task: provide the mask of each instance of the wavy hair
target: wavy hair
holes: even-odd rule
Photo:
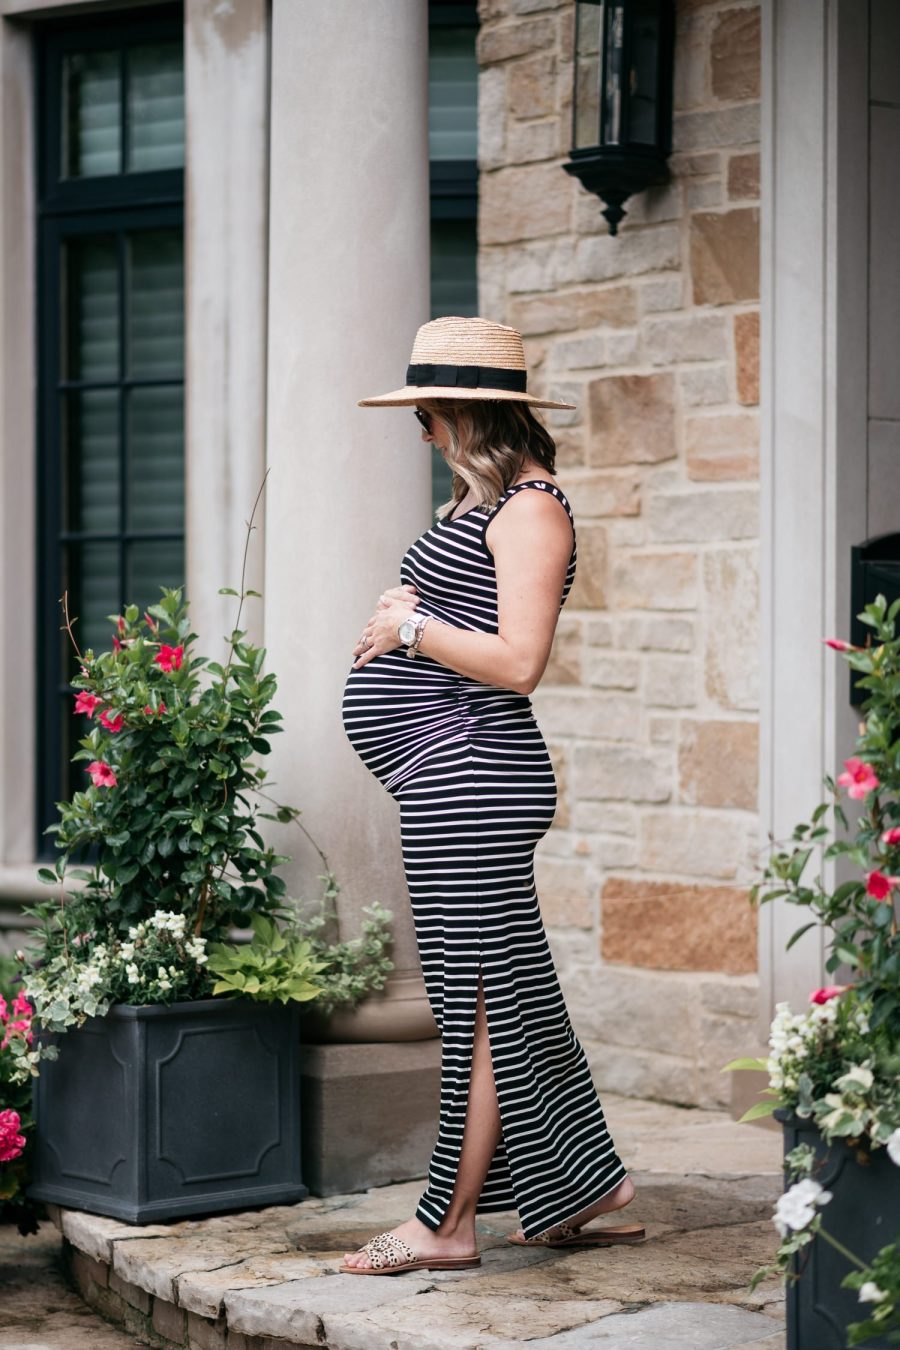
[[[527,403],[516,400],[442,400],[421,400],[418,406],[425,412],[438,415],[448,428],[448,442],[444,456],[453,474],[451,499],[440,506],[436,512],[438,519],[450,514],[471,489],[479,506],[492,507],[519,475],[524,461],[535,460],[551,475],[555,472],[556,445],[549,432],[536,417]]]

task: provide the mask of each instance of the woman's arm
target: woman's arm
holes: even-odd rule
[[[560,602],[573,543],[572,529],[563,507],[549,494],[533,491],[516,492],[487,528],[485,537],[494,556],[498,594],[498,633],[494,635],[456,628],[433,619],[425,627],[419,651],[455,671],[480,682],[529,694],[535,689],[546,667],[558,618]],[[409,613],[409,606],[396,600],[375,613],[367,628],[373,642],[353,665],[358,668],[373,656],[400,646],[396,627]]]

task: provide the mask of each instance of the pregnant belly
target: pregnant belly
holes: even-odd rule
[[[500,732],[507,728],[533,722],[530,700],[525,695],[472,681],[426,657],[408,658],[402,648],[379,655],[347,675],[342,704],[343,726],[348,739],[364,764],[391,791],[438,745],[477,737],[480,731]]]

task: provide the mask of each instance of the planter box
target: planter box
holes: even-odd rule
[[[31,1197],[140,1224],[256,1206],[291,1203],[309,1194],[300,1177],[298,1005],[264,1004],[245,999],[215,998],[163,1006],[115,1005],[105,1017],[89,1019],[80,1029],[47,1038],[59,1045],[59,1059],[43,1062],[33,1088],[36,1128]]]
[[[861,1259],[868,1262],[900,1233],[900,1168],[893,1164],[884,1146],[865,1156],[869,1161],[860,1164],[857,1150],[839,1141],[827,1146],[814,1123],[780,1110],[775,1113],[783,1125],[785,1154],[801,1142],[812,1145],[820,1162],[812,1174],[834,1197],[821,1210],[823,1227]],[[859,1303],[857,1292],[839,1286],[852,1266],[823,1238],[817,1238],[793,1257],[793,1270],[800,1278],[787,1284],[787,1350],[846,1350],[846,1325],[869,1317],[872,1305]],[[888,1342],[880,1338],[866,1342],[867,1350],[888,1350]]]

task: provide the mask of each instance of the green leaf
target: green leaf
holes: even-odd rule
[[[234,588],[228,587],[223,587],[218,590],[218,595],[224,595],[238,597],[238,592]]]
[[[38,878],[46,884],[55,884],[60,880],[55,872],[45,867],[38,868]]]
[[[741,1057],[728,1062],[721,1070],[721,1072],[736,1070],[760,1070],[767,1071],[767,1065],[766,1060],[760,1058],[746,1057]]]
[[[744,1123],[762,1117],[769,1115],[778,1107],[779,1101],[768,1100],[755,1103],[741,1116],[738,1123]]]

